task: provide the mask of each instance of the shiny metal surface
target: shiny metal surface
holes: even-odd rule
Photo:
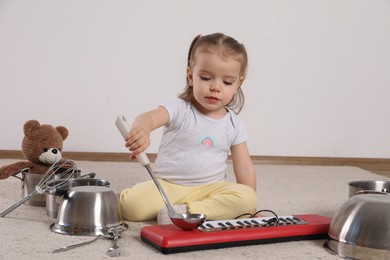
[[[76,248],[93,243],[94,242],[104,236],[99,235],[94,238],[94,239],[84,242],[76,244],[75,244],[69,246],[65,246],[52,251],[52,253],[58,253],[70,250]]]
[[[63,200],[63,197],[70,188],[80,186],[103,186],[108,187],[110,186],[110,182],[106,180],[100,179],[86,178],[91,174],[87,174],[79,177],[72,180],[66,185],[57,190],[54,194],[50,193],[46,193],[46,212],[49,217],[56,218],[58,213],[59,206],[60,206]]]
[[[112,257],[116,257],[120,255],[121,253],[121,251],[118,245],[117,246],[117,242],[119,238],[119,234],[120,230],[116,227],[115,228],[111,228],[108,230],[108,234],[112,236],[113,240],[112,241],[112,247],[110,247],[106,253],[108,256]]]
[[[203,214],[182,214],[172,215],[172,212],[170,216],[172,223],[184,230],[192,230],[197,228],[201,225],[203,224],[207,217]]]
[[[390,251],[390,196],[386,195],[372,194],[362,194],[354,196],[344,203],[337,211],[334,216],[330,225],[328,247],[341,256],[353,258],[359,258],[356,254],[362,255],[365,252],[359,252],[366,248],[370,251],[378,249],[377,253],[383,252],[388,255]]]
[[[45,174],[41,174],[29,172],[28,168],[24,169],[23,169],[19,172],[14,174],[13,177],[17,178],[17,179],[21,180],[22,198],[25,197],[32,192],[42,179],[43,175]],[[45,207],[46,205],[46,198],[45,194],[36,194],[36,195],[24,203],[25,205],[32,206],[38,206]],[[71,173],[76,176],[76,177],[81,175],[80,174],[78,170],[77,172]]]
[[[114,192],[110,188],[102,186],[78,186],[70,189],[64,199],[58,211],[57,221],[51,225],[50,228],[53,232],[71,235],[106,235],[109,229],[113,227],[125,226],[120,211],[119,202],[117,197]]]
[[[45,175],[41,174],[26,172],[21,172],[22,176],[21,181],[22,179],[22,198],[26,196],[32,192],[42,179],[42,177]],[[26,205],[31,206],[36,206],[45,207],[46,203],[46,201],[45,194],[37,194],[29,200],[23,203]]]
[[[76,179],[75,179],[69,183],[69,188],[71,188],[79,186],[103,186],[108,187],[110,186],[110,182],[106,180],[101,179],[85,178],[78,178]]]
[[[349,183],[349,197],[355,196],[359,193],[364,192],[368,193],[371,192],[382,193],[386,193],[390,194],[390,181],[382,181],[368,180],[366,181],[363,180],[359,181],[354,181]]]
[[[96,174],[94,173],[90,173],[80,176],[78,176],[69,180],[68,182],[65,182],[61,179],[57,179],[51,182],[49,186],[49,187],[53,186],[57,186],[56,188],[47,193],[48,194],[62,196],[66,194],[68,190],[72,187],[81,186],[105,186],[109,187],[110,183],[108,181],[99,179],[92,179],[94,178]]]
[[[333,240],[329,240],[324,243],[324,247],[330,254],[337,255],[343,258],[350,259],[372,259],[379,260],[381,259],[385,260],[390,259],[390,251],[388,250],[376,249],[354,245],[349,244]]]

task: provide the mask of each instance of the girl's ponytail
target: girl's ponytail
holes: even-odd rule
[[[202,35],[197,35],[193,40],[191,43],[188,54],[187,65],[189,68],[190,66],[190,65],[193,49],[194,51],[194,47],[196,43],[201,36]]]

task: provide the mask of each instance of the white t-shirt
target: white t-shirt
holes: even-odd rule
[[[246,130],[242,122],[234,112],[229,110],[227,114],[221,119],[213,119],[204,115],[195,108],[192,104],[181,99],[177,98],[162,105],[169,113],[169,122],[164,128],[163,134],[158,153],[154,167],[156,175],[168,181],[183,185],[200,185],[207,184],[218,181],[222,181],[226,178],[227,158],[232,146],[245,142],[248,138]]]

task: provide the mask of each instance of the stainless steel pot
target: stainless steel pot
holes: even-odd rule
[[[41,174],[29,172],[28,168],[24,169],[23,169],[19,172],[14,174],[13,177],[17,178],[17,179],[21,180],[21,197],[23,198],[30,194],[36,187],[39,183],[44,175],[45,174]],[[44,194],[36,194],[29,199],[23,204],[30,206],[36,206],[45,207],[46,205],[46,195]],[[80,176],[80,171],[76,171],[76,176]]]
[[[363,181],[353,181],[349,183],[349,197],[355,196],[355,195],[364,193],[367,194],[369,193],[374,194],[386,194],[390,195],[390,181],[378,181],[370,180],[366,181],[362,180]]]
[[[12,176],[21,180],[21,197],[23,198],[25,197],[32,192],[41,180],[43,176],[43,174],[39,174],[33,173],[28,172],[28,169],[24,169]],[[46,198],[44,194],[37,194],[30,199],[23,203],[26,205],[31,206],[36,206],[45,207],[46,203]],[[19,173],[22,176],[18,176]]]
[[[356,259],[390,259],[390,196],[381,194],[360,194],[351,198],[342,205],[337,211],[332,219],[328,233],[329,239],[325,245],[328,250],[342,257]]]

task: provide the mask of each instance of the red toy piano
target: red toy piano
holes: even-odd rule
[[[229,220],[209,221],[204,222],[197,230],[185,231],[180,229],[173,224],[169,225],[149,226],[143,227],[140,235],[142,240],[165,254],[219,248],[261,244],[292,241],[327,238],[327,235],[331,219],[326,217],[314,214],[307,214],[305,215],[299,215],[281,216],[277,219],[273,218],[249,218]]]

